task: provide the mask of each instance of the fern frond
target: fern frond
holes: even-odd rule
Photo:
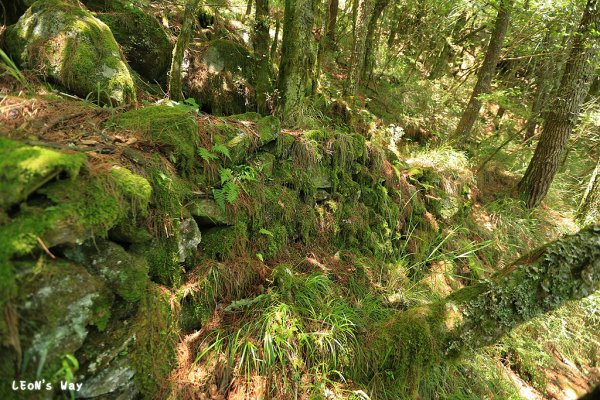
[[[201,147],[198,149],[198,153],[203,160],[208,161],[213,161],[217,159],[218,157],[207,149],[203,147]]]
[[[224,144],[216,144],[212,147],[212,151],[216,154],[220,154],[224,156],[228,159],[231,160],[231,158],[229,150]]]

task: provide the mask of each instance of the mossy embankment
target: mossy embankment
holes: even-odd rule
[[[72,372],[87,385],[88,394],[140,392],[148,398],[169,389],[169,372],[176,368],[175,352],[178,332],[202,329],[211,318],[218,303],[235,301],[256,292],[256,288],[268,286],[273,268],[284,258],[297,258],[310,247],[348,252],[382,260],[398,258],[409,230],[432,229],[422,222],[425,203],[415,186],[409,183],[400,165],[388,162],[382,149],[359,134],[322,130],[304,134],[282,131],[278,119],[249,114],[227,118],[206,117],[175,107],[156,105],[121,113],[106,121],[104,131],[113,147],[107,154],[72,150],[67,146],[42,140],[33,145],[6,138],[0,139],[2,158],[0,256],[2,267],[2,306],[7,316],[0,325],[3,347],[3,377],[54,379],[65,374],[66,357],[73,355],[80,363]],[[124,369],[129,378],[110,388],[108,377]],[[2,387],[3,397],[16,395],[7,387]],[[77,320],[70,329],[64,327],[71,316]],[[98,376],[102,364],[104,379]],[[127,136],[130,144],[121,142]]]
[[[11,138],[0,138],[2,211],[0,215],[1,305],[5,316],[0,322],[3,356],[0,365],[3,377],[54,380],[71,375],[85,386],[83,396],[89,399],[104,395],[147,398],[194,395],[290,398],[293,392],[322,397],[324,384],[337,392],[368,390],[398,398],[431,389],[418,383],[426,376],[445,373],[443,348],[452,337],[457,344],[476,321],[462,318],[448,293],[478,278],[505,255],[485,239],[485,229],[462,229],[474,225],[475,180],[465,155],[445,148],[402,156],[383,133],[373,136],[332,129],[297,131],[282,129],[277,118],[250,113],[228,117],[204,116],[185,104],[165,103],[101,116],[102,135],[89,131],[75,140],[57,134],[34,140],[25,132],[14,131]],[[472,293],[466,307],[490,300],[464,289],[455,293]],[[2,386],[3,399],[16,396],[8,386]],[[353,379],[343,383],[331,374]]]

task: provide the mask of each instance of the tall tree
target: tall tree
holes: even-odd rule
[[[328,49],[332,49],[335,48],[336,39],[335,38],[335,33],[338,14],[339,4],[339,0],[329,0],[328,6],[327,21],[327,27],[325,35],[325,44]]]
[[[359,0],[357,3],[355,25],[352,49],[351,58],[351,64],[346,84],[346,94],[351,96],[355,95],[360,85],[365,61],[365,57],[367,46],[367,35],[369,22],[373,13],[376,0]]]
[[[271,82],[272,75],[269,42],[270,38],[269,33],[270,18],[269,13],[269,0],[256,0],[255,15],[254,36],[253,40],[254,44],[254,51],[256,66],[256,93],[257,111],[262,114],[269,114],[269,108],[267,104],[267,100],[268,94],[272,91]]]
[[[523,177],[518,185],[519,192],[525,201],[528,207],[536,207],[546,196],[564,155],[570,134],[577,123],[582,104],[589,90],[595,68],[600,42],[600,13],[597,6],[597,0],[588,0],[578,29],[573,38],[573,42],[559,88],[546,116],[540,139],[537,145],[532,159]]]
[[[315,48],[313,40],[312,31],[314,20],[313,0],[285,0],[283,33],[278,84],[281,97],[279,105],[279,112],[283,120],[293,119],[293,109],[302,105],[310,85],[311,72],[315,61]]]
[[[375,3],[371,17],[368,24],[366,40],[365,59],[361,73],[361,82],[367,82],[370,77],[375,66],[375,55],[377,51],[379,40],[374,37],[378,22],[382,15],[384,10],[390,2],[390,0],[375,0]]]
[[[182,83],[182,65],[185,52],[193,36],[196,19],[200,5],[200,0],[188,0],[185,5],[182,26],[173,51],[173,55],[169,77],[169,97],[177,102],[183,99]]]
[[[491,85],[495,72],[497,64],[509,24],[512,7],[512,0],[500,0],[499,7],[494,29],[489,42],[483,63],[478,73],[477,80],[468,104],[465,109],[456,130],[451,138],[461,145],[465,144],[469,137],[480,110],[482,103],[479,97],[483,94],[488,93],[491,89]]]
[[[593,223],[600,223],[600,158],[599,158],[595,169],[590,180],[589,184],[577,213],[576,218],[580,224],[585,225]]]

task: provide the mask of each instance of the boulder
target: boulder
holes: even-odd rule
[[[140,300],[144,294],[149,280],[148,275],[148,263],[142,256],[130,254],[117,244],[106,240],[96,239],[93,242],[89,241],[80,246],[78,246],[65,250],[65,256],[87,267],[89,271],[95,275],[100,276],[117,295],[128,302],[136,302]]]
[[[193,115],[179,108],[163,105],[155,105],[129,111],[118,116],[115,120],[116,125],[126,130],[138,131],[144,138],[161,146],[171,161],[175,163],[183,172],[190,173],[197,157],[197,151],[199,147],[199,135],[197,122]]]
[[[220,208],[214,200],[206,198],[200,198],[198,199],[192,200],[188,206],[189,213],[196,218],[195,219],[201,227],[214,226],[231,225],[231,221],[227,216],[225,211]]]
[[[253,58],[250,53],[245,47],[225,39],[216,39],[201,47],[197,48],[193,55],[187,76],[186,83],[188,95],[196,99],[202,110],[218,115],[227,115],[238,114],[255,109],[254,80],[254,73]]]
[[[32,193],[48,182],[62,174],[75,178],[86,159],[85,155],[79,153],[71,154],[62,153],[36,146],[25,146],[13,141],[0,137],[0,208],[7,208],[24,200]]]
[[[15,24],[6,30],[6,47],[9,54],[21,67],[38,71],[45,77],[58,83],[82,98],[95,98],[104,103],[119,105],[135,100],[135,87],[127,65],[123,59],[118,45],[109,27],[80,5],[77,1],[67,0],[41,0],[35,2]]]
[[[110,316],[110,308],[113,299],[103,280],[89,273],[83,266],[63,261],[47,261],[40,270],[24,279],[20,289],[21,293],[20,321],[28,321],[20,326],[22,346],[24,350],[24,360],[28,360],[23,367],[26,372],[23,377],[35,378],[36,371],[42,371],[42,376],[51,377],[61,366],[62,357],[66,354],[72,354],[81,347],[88,334],[90,325],[95,325],[99,331],[105,328]],[[19,269],[24,270],[35,267],[31,261],[30,265],[19,265]]]
[[[202,236],[196,221],[192,218],[188,218],[179,223],[178,248],[178,256],[181,263],[185,262],[189,255],[195,251],[200,243],[202,238]]]
[[[166,82],[167,74],[171,60],[173,47],[167,34],[158,20],[153,16],[133,5],[131,1],[117,0],[87,0],[83,2],[88,8],[96,13],[97,18],[109,26],[116,40],[121,47],[131,67],[144,78],[150,81]]]

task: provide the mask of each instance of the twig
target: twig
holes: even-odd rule
[[[53,259],[57,258],[55,257],[57,256],[53,255],[47,247],[39,236],[36,236],[36,239],[44,251]]]

